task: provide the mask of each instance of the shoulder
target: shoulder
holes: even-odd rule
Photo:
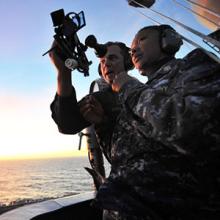
[[[119,104],[119,101],[118,94],[113,92],[111,89],[112,88],[108,88],[106,89],[105,89],[101,91],[95,92],[91,94],[89,95],[91,95],[99,101],[102,105],[104,107],[108,108],[110,106],[114,106]]]
[[[98,99],[106,99],[107,97],[111,97],[115,95],[113,91],[112,92],[111,88],[108,88],[104,89],[100,91],[95,92],[90,94],[91,95]]]
[[[195,65],[207,63],[212,64],[217,64],[217,62],[212,59],[205,51],[199,48],[195,49],[188,54],[182,59],[190,65]],[[187,69],[187,66],[186,67]]]
[[[203,50],[199,49],[195,49],[182,59],[181,65],[179,71],[179,77],[178,77],[182,82],[183,83],[193,82],[203,80],[214,79],[219,78],[220,64],[216,62],[207,55]]]

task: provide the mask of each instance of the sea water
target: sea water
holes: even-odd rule
[[[0,161],[0,208],[2,207],[20,204],[24,204],[37,201],[41,201],[47,199],[57,198],[65,196],[72,195],[94,190],[93,181],[91,177],[83,167],[90,167],[89,162],[87,157],[75,157],[73,158],[45,159],[5,161]]]

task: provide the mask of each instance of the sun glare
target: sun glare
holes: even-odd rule
[[[0,132],[1,136],[0,143],[0,160],[7,159],[25,159],[53,157],[84,156],[86,155],[86,142],[84,137],[83,139],[81,152],[77,150],[79,142],[78,135],[64,135],[58,132],[57,127],[51,118],[49,108],[49,100],[40,101],[37,99],[29,100],[25,100],[18,97],[14,98],[9,96],[7,97],[0,97],[1,102],[3,105],[1,109],[0,122]]]
[[[34,153],[35,154],[27,153],[19,153],[21,154],[11,153],[11,152],[7,154],[0,152],[0,160],[15,160],[32,159],[39,159],[54,158],[58,158],[75,157],[82,157],[87,156],[87,150],[79,150],[81,151],[75,150],[71,150],[73,151],[62,151],[52,152]]]

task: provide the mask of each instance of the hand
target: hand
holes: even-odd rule
[[[79,103],[80,113],[83,115],[84,119],[91,123],[98,124],[102,122],[103,122],[104,118],[104,111],[102,106],[100,102],[91,95],[89,95],[86,97]]]
[[[65,73],[65,72],[70,73],[71,73],[71,70],[66,67],[64,61],[59,57],[58,53],[60,49],[55,39],[52,44],[51,48],[55,48],[53,50],[49,52],[49,56],[51,61],[54,65],[58,72]]]
[[[53,50],[49,52],[49,56],[51,61],[54,65],[57,70],[57,94],[61,96],[65,97],[69,96],[72,92],[72,85],[71,70],[65,67],[64,61],[58,56],[57,51],[58,53],[60,49],[59,49],[58,45],[55,40],[54,41],[51,48],[55,48]]]
[[[132,79],[134,78],[130,76],[126,73],[128,72],[122,72],[116,75],[115,76],[115,77],[111,85],[112,86],[112,90],[116,92],[120,92],[119,91],[124,84],[125,84]]]

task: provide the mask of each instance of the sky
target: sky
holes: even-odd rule
[[[50,48],[53,40],[54,30],[50,16],[50,12],[63,8],[66,13],[84,11],[86,20],[86,26],[77,33],[82,43],[88,35],[94,34],[100,43],[104,43],[108,41],[120,41],[125,42],[129,47],[136,32],[142,27],[154,24],[149,20],[142,16],[135,8],[128,6],[127,1],[123,0],[40,0],[36,1],[30,0],[0,0],[0,25],[1,29],[0,44],[0,160],[7,159],[29,158],[40,157],[77,156],[86,154],[86,141],[83,139],[83,150],[79,153],[78,148],[79,139],[77,135],[64,135],[58,132],[57,126],[51,118],[50,105],[54,97],[56,90],[56,73],[55,69],[51,63],[48,56],[41,55]],[[172,3],[172,0],[157,0],[153,8],[162,12],[206,34],[210,32],[208,28],[200,23],[192,14]],[[89,60],[93,62],[90,68],[90,77],[84,77],[83,74],[76,71],[72,72],[73,80],[73,84],[77,92],[78,100],[88,93],[90,84],[94,79],[98,78],[97,68],[98,64],[98,60],[95,56],[92,49],[88,49],[86,53]],[[168,23],[172,25],[180,32],[199,43],[198,39],[180,28],[152,13],[145,9],[140,10],[162,23]],[[185,44],[177,56],[182,57],[192,50],[192,46]],[[146,79],[139,77],[137,71],[133,71],[130,75],[137,76],[142,81],[146,81]]]

